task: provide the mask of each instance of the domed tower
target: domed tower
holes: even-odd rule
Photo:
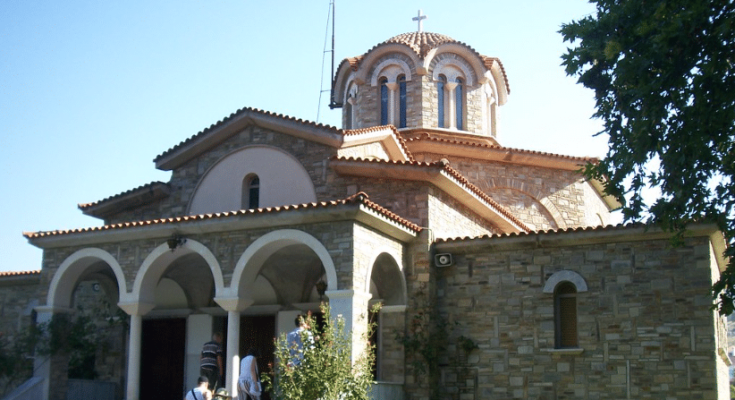
[[[499,112],[499,106],[505,105],[510,90],[504,68],[498,59],[482,55],[468,45],[441,34],[425,32],[413,32],[399,35],[379,44],[360,56],[344,59],[339,66],[333,82],[330,107],[342,109],[342,126],[346,129],[358,129],[390,124],[403,131],[432,129],[439,132],[471,134],[484,137],[497,144]]]

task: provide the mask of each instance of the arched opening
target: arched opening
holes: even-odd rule
[[[445,101],[445,94],[447,79],[445,75],[439,75],[439,78],[437,82],[437,96],[438,128],[444,128],[448,125],[445,122],[445,110],[446,106]]]
[[[389,122],[389,91],[387,83],[388,81],[386,77],[381,77],[379,81],[379,88],[380,110],[380,125],[387,125]]]
[[[249,245],[238,261],[232,279],[233,295],[252,302],[241,315],[239,354],[243,354],[250,347],[258,347],[262,356],[258,360],[260,371],[267,371],[268,363],[273,362],[274,338],[293,330],[296,316],[310,311],[315,314],[319,313],[320,300],[327,301],[326,297],[321,297],[318,288],[321,282],[326,284],[326,290],[337,290],[336,272],[328,251],[317,239],[305,232],[296,230],[276,230],[262,236]]]
[[[381,253],[374,261],[370,277],[370,293],[372,297],[372,302],[378,302],[382,303],[382,309],[376,319],[377,325],[370,341],[376,345],[376,361],[374,369],[374,379],[381,381],[392,381],[403,374],[403,350],[394,332],[402,332],[405,325],[406,290],[405,279],[399,265],[394,257],[387,253]]]
[[[114,257],[104,250],[92,248],[77,251],[65,259],[52,279],[47,298],[47,303],[52,309],[71,310],[67,313],[58,313],[38,327],[49,332],[55,338],[56,354],[51,356],[55,368],[61,367],[66,369],[67,378],[73,380],[77,379],[116,382],[118,390],[117,396],[123,396],[121,391],[124,386],[127,317],[117,305],[120,300],[120,293],[125,291],[125,283],[122,279],[122,270]]]
[[[461,77],[457,77],[456,80],[457,85],[455,89],[455,112],[456,128],[459,130],[464,130],[464,120],[465,98],[464,91],[465,93],[464,81]]]
[[[152,310],[143,316],[141,333],[140,384],[140,399],[180,399],[186,387],[191,387],[199,375],[199,358],[203,343],[210,341],[213,332],[226,332],[226,319],[224,311],[214,302],[214,298],[222,286],[222,275],[216,259],[206,246],[188,237],[180,246],[171,249],[165,242],[155,248],[142,263],[135,281],[130,301],[151,304]]]
[[[399,91],[399,128],[405,128],[407,125],[407,100],[406,83],[406,79],[405,75],[401,75],[398,77]]]

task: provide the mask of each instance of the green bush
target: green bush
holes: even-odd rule
[[[271,391],[275,398],[281,400],[367,400],[373,383],[372,368],[375,361],[375,345],[368,340],[376,325],[370,321],[367,335],[362,342],[365,347],[358,360],[351,360],[351,334],[345,331],[345,321],[340,317],[333,320],[328,305],[323,304],[321,308],[324,315],[324,323],[320,328],[309,313],[307,320],[308,325],[312,327],[310,331],[313,339],[305,332],[302,338],[303,346],[301,362],[295,366],[291,364],[291,351],[284,333],[276,340],[275,363],[269,372],[262,374],[261,378],[264,384],[265,390]]]

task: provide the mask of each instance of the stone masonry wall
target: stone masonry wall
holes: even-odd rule
[[[0,336],[5,340],[13,342],[15,333],[31,325],[31,321],[33,308],[38,304],[40,274],[34,273],[30,274],[17,276],[5,276],[0,279],[0,327]]]
[[[459,171],[470,181],[502,205],[510,210],[525,223],[538,230],[556,228],[594,226],[600,225],[600,218],[588,219],[589,209],[594,210],[601,215],[603,221],[609,221],[609,211],[600,197],[588,195],[586,187],[590,185],[583,181],[581,175],[574,171],[482,161],[442,154],[430,154],[426,153],[417,158],[423,162],[434,162],[444,158],[449,159],[451,166]]]
[[[436,195],[430,195],[428,200],[430,213],[429,219],[431,228],[436,239],[441,239],[467,237],[475,237],[500,232],[497,228],[480,218],[475,216],[471,211],[464,209],[453,199],[443,193],[439,193]]]
[[[503,246],[508,240],[494,240],[492,251],[480,246],[466,252],[454,249],[455,266],[437,271],[437,306],[448,322],[449,345],[441,361],[443,398],[461,400],[482,399],[718,399],[717,378],[718,352],[713,318],[718,320],[710,309],[711,264],[708,237],[688,238],[684,246],[672,249],[667,240],[627,241],[587,244],[572,239],[560,246],[549,244],[538,248],[529,240],[527,245]],[[577,307],[579,351],[555,351],[553,294],[542,292],[546,281],[553,273],[569,269],[582,276],[589,290],[577,293]],[[460,335],[470,339],[480,347],[467,354],[460,350]]]
[[[264,145],[278,147],[298,159],[309,174],[314,185],[317,197],[321,200],[325,192],[327,159],[336,153],[336,149],[320,144],[255,126],[250,126],[210,150],[173,171],[169,184],[171,188],[171,195],[161,201],[157,213],[149,211],[142,214],[136,210],[124,212],[117,215],[108,222],[113,223],[137,220],[141,217],[162,218],[185,215],[190,201],[199,182],[206,172],[226,155],[238,149],[251,145]]]

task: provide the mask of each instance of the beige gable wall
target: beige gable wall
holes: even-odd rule
[[[246,183],[244,179],[252,174],[259,176],[259,208],[296,204],[310,203],[316,201],[316,194],[310,177],[299,161],[289,154],[277,148],[268,146],[248,146],[225,156],[211,168],[200,181],[190,204],[188,214],[200,214],[238,210],[247,208],[247,204],[242,204]]]

